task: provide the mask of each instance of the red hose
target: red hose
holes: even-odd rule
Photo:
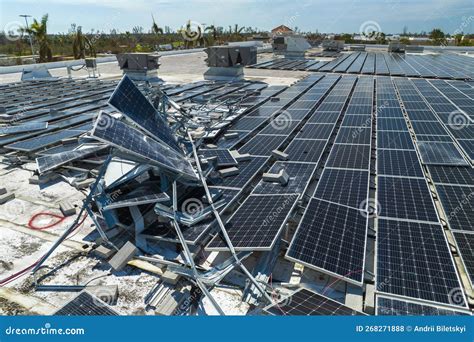
[[[57,225],[66,219],[66,217],[50,213],[38,213],[33,216],[28,223],[28,227],[35,230],[44,230],[53,227]],[[29,266],[11,275],[6,278],[0,280],[0,287],[6,285],[11,282],[24,275],[28,271],[37,265],[41,258],[36,261],[36,262]],[[58,218],[58,221],[46,226],[40,227],[33,225],[33,222],[40,216],[49,216],[53,217]],[[81,227],[87,217],[87,214],[85,214],[81,221],[77,223],[76,227],[70,232],[72,233],[75,231],[80,227]],[[74,235],[70,235],[68,238],[72,237]]]

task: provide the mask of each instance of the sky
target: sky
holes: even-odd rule
[[[0,31],[7,30],[24,22],[23,18],[18,17],[19,14],[29,14],[38,19],[45,13],[49,14],[48,33],[67,32],[72,23],[82,26],[84,32],[89,32],[93,29],[109,33],[112,28],[121,32],[132,31],[133,26],[142,26],[146,32],[151,28],[152,14],[160,27],[168,26],[175,30],[183,26],[188,19],[200,25],[212,25],[227,27],[233,25],[257,27],[264,30],[269,30],[281,24],[307,32],[339,33],[343,32],[356,33],[374,30],[386,33],[401,33],[405,27],[411,32],[431,31],[435,27],[452,34],[460,32],[473,33],[474,27],[474,0],[334,0],[327,1],[311,0],[131,0],[0,0]]]

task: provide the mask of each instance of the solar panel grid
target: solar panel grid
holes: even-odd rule
[[[380,175],[404,176],[419,177],[424,177],[424,175],[417,154],[415,150],[401,150],[379,149],[377,151],[377,174]]]
[[[340,168],[357,169],[363,169],[368,170],[370,165],[370,152],[371,148],[370,145],[359,145],[339,144],[335,144],[332,149],[329,157],[326,164],[326,167]]]
[[[452,309],[430,305],[427,303],[421,304],[398,299],[380,296],[377,295],[376,314],[382,316],[386,315],[393,316],[440,316],[463,315],[469,315],[469,313]]]
[[[464,266],[470,279],[471,285],[474,284],[474,235],[472,232],[468,232],[454,231],[453,235]]]
[[[449,226],[452,230],[459,230],[474,231],[474,187],[470,186],[446,185],[436,184],[436,189],[439,195],[439,198],[447,218]]]

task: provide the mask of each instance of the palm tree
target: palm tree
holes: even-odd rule
[[[48,14],[44,14],[39,23],[35,18],[30,27],[25,28],[24,31],[33,36],[35,40],[39,43],[39,63],[47,62],[52,60],[52,51],[50,45],[49,39],[47,34],[47,30]]]
[[[153,14],[152,15],[152,22],[153,20],[152,29],[152,33],[156,34],[157,35],[162,35],[163,33],[163,29],[159,27],[155,21]]]
[[[219,33],[215,25],[211,25],[205,28],[205,32],[210,32],[212,39],[212,44],[215,44],[217,41],[218,35]],[[211,45],[209,41],[208,39],[208,44]]]

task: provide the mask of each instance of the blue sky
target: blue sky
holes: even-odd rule
[[[23,20],[18,14],[30,14],[37,18],[48,12],[50,16],[49,32],[66,32],[72,22],[82,26],[87,33],[92,29],[108,32],[113,28],[123,32],[137,25],[143,27],[147,31],[151,26],[151,16],[152,12],[160,26],[169,26],[174,29],[181,27],[189,19],[202,24],[213,24],[226,27],[237,23],[241,26],[250,26],[268,30],[280,24],[298,28],[304,31],[335,32],[360,32],[362,25],[377,25],[384,33],[400,33],[405,25],[411,32],[429,31],[436,26],[450,33],[461,31],[473,34],[474,26],[474,2],[470,0],[355,0],[351,1],[333,0],[329,1],[307,0],[220,0],[94,0],[0,0],[0,31],[7,27],[11,27],[13,22]]]

